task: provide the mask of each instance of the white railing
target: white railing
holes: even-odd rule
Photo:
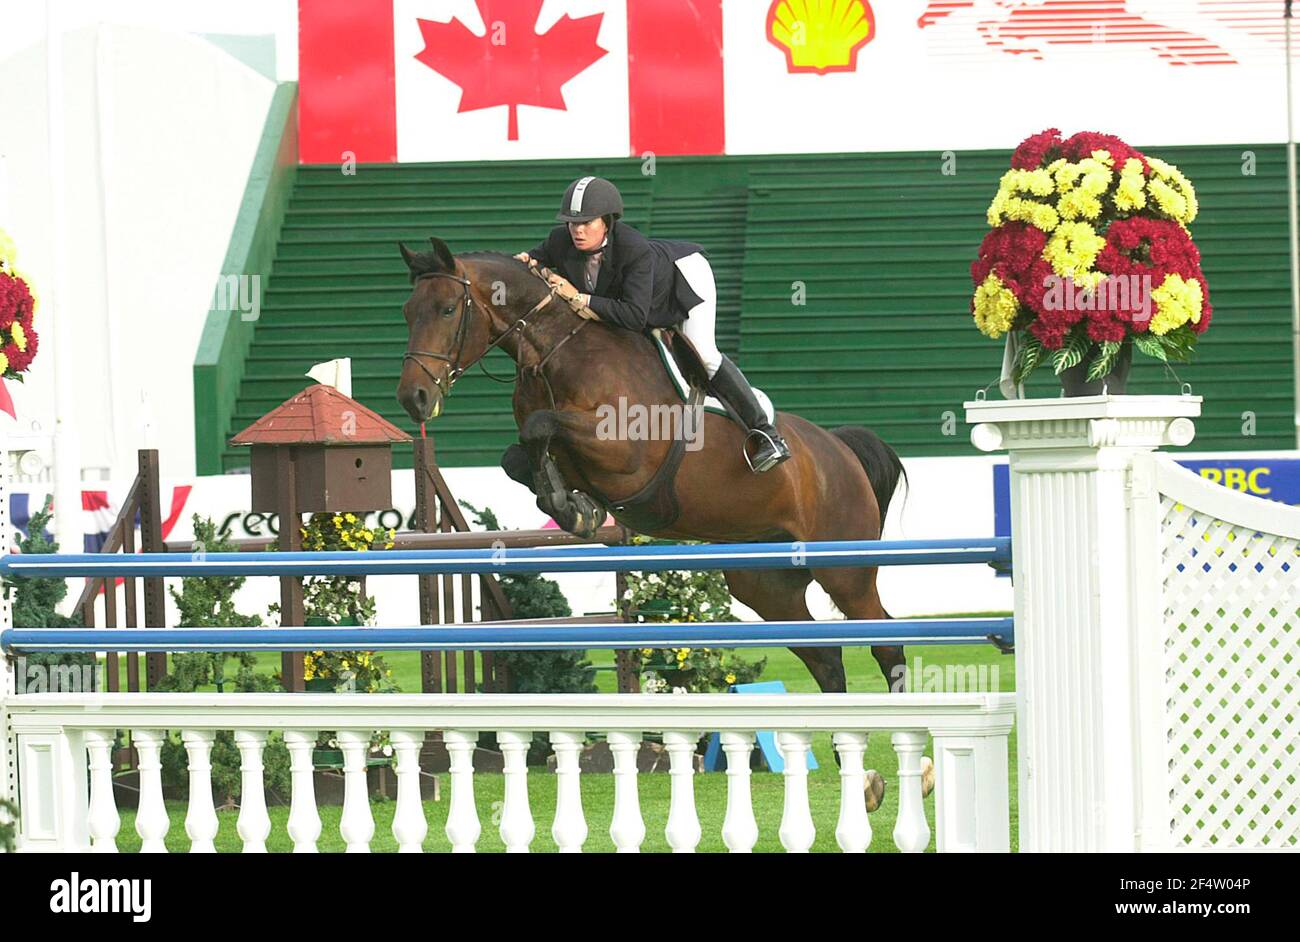
[[[535,836],[525,761],[534,730],[548,734],[557,758],[556,805],[552,835],[561,852],[580,852],[590,835],[583,804],[579,757],[586,731],[604,732],[615,760],[611,839],[619,852],[638,852],[649,826],[661,826],[673,852],[694,852],[706,827],[717,827],[731,852],[749,852],[760,837],[751,795],[750,756],[756,730],[775,730],[785,763],[780,842],[788,852],[807,852],[819,827],[832,827],[842,851],[865,852],[874,838],[863,797],[867,734],[887,731],[897,758],[898,816],[891,835],[900,851],[924,852],[932,841],[922,802],[922,753],[932,736],[935,766],[935,848],[939,851],[1009,851],[1008,738],[1015,712],[1013,694],[527,695],[39,694],[14,696],[4,705],[21,763],[22,849],[116,852],[120,820],[113,793],[111,753],[118,730],[128,730],[139,757],[140,791],[135,826],[145,852],[162,851],[171,823],[163,797],[159,755],[166,731],[179,731],[188,756],[189,795],[184,824],[192,852],[212,852],[219,827],[211,787],[211,750],[217,730],[232,730],[242,758],[242,799],[237,828],[245,852],[264,852],[272,826],[265,799],[262,758],[268,732],[281,731],[291,757],[292,798],[286,827],[296,852],[314,852],[323,829],[314,794],[312,752],[320,730],[336,731],[346,767],[340,831],[349,852],[368,852],[376,829],[365,776],[366,751],[375,730],[390,732],[398,789],[392,831],[401,852],[420,852],[429,829],[420,794],[419,755],[427,731],[440,731],[451,759],[449,808],[445,832],[455,852],[473,852],[484,829],[474,794],[473,752],[479,731],[494,731],[504,756],[504,803],[499,812],[499,834],[508,852],[527,852]],[[694,798],[694,756],[701,733],[719,730],[727,763],[726,813],[721,821],[701,821]],[[807,757],[816,732],[830,732],[840,761],[840,803],[836,822],[814,822],[809,803]],[[670,759],[670,807],[642,809],[635,759],[644,731],[660,732]]]

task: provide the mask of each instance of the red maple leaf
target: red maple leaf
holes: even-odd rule
[[[563,15],[545,34],[536,34],[535,28],[543,0],[475,0],[487,32],[479,38],[457,19],[447,23],[417,19],[426,46],[415,58],[459,86],[462,92],[458,113],[503,105],[508,107],[508,140],[518,140],[517,106],[521,104],[567,111],[561,91],[563,84],[608,53],[595,42],[604,14],[595,14],[575,19]]]

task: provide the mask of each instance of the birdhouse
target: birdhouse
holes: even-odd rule
[[[407,434],[371,410],[328,385],[312,385],[262,417],[230,440],[231,445],[251,445],[251,509],[258,512],[277,513],[285,506],[282,488],[292,485],[292,508],[298,512],[323,512],[384,510],[391,507],[392,443],[411,441]]]

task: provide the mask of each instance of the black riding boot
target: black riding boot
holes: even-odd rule
[[[749,433],[746,442],[751,438],[756,440],[757,446],[752,459],[745,453],[752,470],[757,473],[767,471],[789,458],[791,454],[788,446],[776,429],[768,420],[749,383],[736,365],[724,355],[718,370],[710,381],[710,391],[723,402]]]

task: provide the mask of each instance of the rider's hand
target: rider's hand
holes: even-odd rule
[[[531,265],[535,264],[534,261],[527,252],[522,252],[513,256],[514,258],[531,266]]]
[[[575,313],[584,318],[590,320],[600,320],[599,315],[589,307],[591,295],[587,294],[579,294],[577,300],[579,306],[574,307]]]

